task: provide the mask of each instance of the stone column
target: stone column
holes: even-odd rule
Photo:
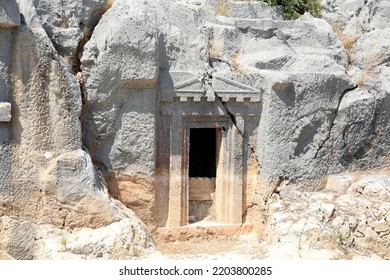
[[[167,224],[168,227],[178,227],[186,224],[186,221],[183,221],[183,211],[185,211],[184,206],[183,199],[184,201],[182,186],[183,179],[182,168],[182,129],[182,122],[181,118],[177,113],[173,113],[171,117],[170,140],[170,159],[169,182],[169,210]]]
[[[233,170],[233,183],[231,186],[231,194],[230,198],[231,210],[229,217],[229,223],[234,224],[242,224],[242,205],[243,201],[242,197],[243,191],[243,177],[244,173],[243,171],[245,162],[244,161],[243,153],[244,143],[244,139],[242,134],[244,131],[244,124],[245,122],[243,117],[239,115],[236,115],[236,124],[238,128],[233,127],[233,158],[232,162]]]

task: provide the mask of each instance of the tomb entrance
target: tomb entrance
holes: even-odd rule
[[[159,110],[160,114],[157,125],[156,192],[157,208],[156,219],[159,223],[159,227],[179,227],[202,221],[210,221],[218,224],[229,225],[240,225],[243,221],[243,214],[246,209],[247,168],[249,155],[248,142],[258,124],[260,94],[258,90],[223,77],[213,77],[212,83],[205,86],[205,82],[190,73],[180,72],[171,74],[172,81],[166,86],[162,80],[160,92]]]
[[[189,155],[189,218],[188,222],[191,223],[203,220],[214,220],[215,216],[213,204],[215,195],[216,184],[216,172],[217,160],[216,156],[217,144],[216,140],[219,130],[215,128],[190,128]]]

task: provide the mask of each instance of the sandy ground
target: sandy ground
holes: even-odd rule
[[[263,244],[257,238],[254,234],[244,234],[246,235],[234,236],[194,236],[180,240],[180,238],[176,239],[161,237],[155,239],[157,248],[165,258],[172,259],[264,259],[267,255]]]

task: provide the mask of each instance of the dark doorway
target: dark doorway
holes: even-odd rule
[[[189,164],[189,177],[206,177],[211,178],[216,177],[216,128],[191,128],[190,131],[190,141]]]

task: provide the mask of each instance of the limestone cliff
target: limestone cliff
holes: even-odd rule
[[[82,99],[79,82],[59,54],[44,27],[45,21],[40,24],[38,13],[45,7],[44,3],[38,3],[36,8],[28,1],[20,3],[21,14],[15,2],[7,1],[8,5],[3,5],[2,24],[10,23],[7,29],[2,28],[2,80],[1,97],[5,104],[11,104],[12,120],[1,123],[1,153],[0,186],[1,193],[0,224],[0,249],[7,252],[11,257],[19,259],[48,258],[127,258],[140,255],[152,247],[153,243],[146,228],[131,211],[116,201],[110,198],[101,175],[93,164],[89,155],[83,148],[80,118],[82,107]]]
[[[338,253],[329,257],[365,254],[379,241],[372,257],[389,258],[387,203],[389,188],[387,171],[390,141],[389,116],[389,27],[385,24],[390,6],[379,0],[324,0],[321,19],[305,14],[293,21],[283,20],[280,9],[258,1],[180,0],[141,1],[137,0],[88,0],[80,1],[19,0],[0,2],[0,237],[0,250],[15,258],[131,258],[154,250],[149,231],[156,228],[184,226],[193,218],[191,196],[212,201],[195,206],[214,222],[233,224],[251,224],[261,237],[271,244],[292,243],[301,258],[311,258],[315,250],[331,250]],[[192,196],[190,186],[191,146],[196,129],[212,129],[213,136],[202,144],[213,141],[214,174],[206,177],[216,177],[207,194]],[[360,210],[359,203],[368,207]]]

